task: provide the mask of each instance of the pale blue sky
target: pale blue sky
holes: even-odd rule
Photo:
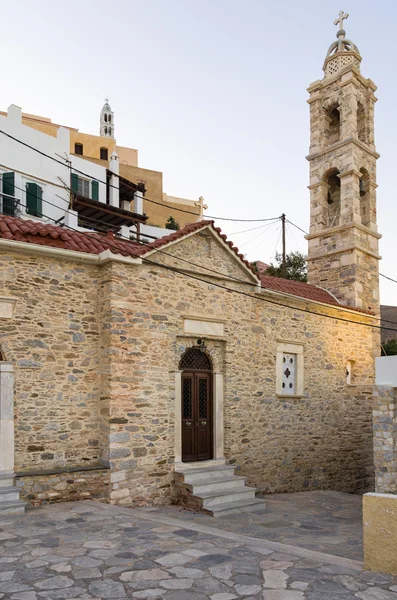
[[[50,117],[55,122],[77,127],[83,132],[98,133],[100,109],[107,95],[114,111],[117,143],[139,149],[139,165],[164,172],[164,192],[195,199],[203,194],[211,215],[241,218],[267,218],[286,213],[289,220],[308,230],[309,204],[308,179],[309,115],[306,89],[311,82],[322,77],[323,59],[338,29],[332,24],[341,8],[351,14],[345,25],[347,36],[361,49],[363,74],[378,85],[376,112],[376,144],[381,157],[378,163],[378,223],[381,234],[381,272],[397,279],[395,238],[397,233],[395,143],[397,132],[396,37],[397,1],[344,0],[343,4],[330,0],[271,1],[263,0],[78,0],[37,0],[21,0],[2,4],[2,60],[0,95],[0,110],[15,102],[25,111]],[[269,229],[231,236],[248,258],[268,261],[280,247],[278,224]],[[381,282],[381,302],[397,305],[397,284]],[[287,237],[288,250],[307,248],[301,233],[292,228]],[[248,229],[251,224],[219,222],[226,234]]]

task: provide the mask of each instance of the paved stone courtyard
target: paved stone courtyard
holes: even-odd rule
[[[25,516],[2,522],[0,533],[0,598],[15,600],[66,599],[78,598],[82,600],[138,598],[178,600],[397,600],[397,578],[364,571],[359,561],[257,538],[230,531],[219,521],[208,517],[202,522],[178,518],[177,511],[171,517],[167,509],[133,509],[104,505],[92,500],[48,506],[28,510]]]
[[[312,492],[266,495],[266,511],[262,513],[249,513],[222,518],[222,527],[230,531],[267,540],[271,540],[358,560],[363,560],[362,496],[332,491],[312,491]],[[208,518],[203,514],[186,511],[175,505],[161,510],[172,516],[197,523],[208,523]]]

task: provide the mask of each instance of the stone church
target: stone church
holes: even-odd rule
[[[0,347],[0,510],[22,510],[23,504],[93,497],[124,505],[182,503],[216,514],[263,508],[263,501],[254,494],[320,489],[362,492],[373,488],[371,403],[375,356],[379,355],[378,235],[376,221],[376,151],[374,141],[375,84],[360,73],[361,57],[357,46],[346,38],[341,13],[337,38],[326,55],[323,78],[310,84],[310,185],[309,284],[259,274],[212,221],[202,220],[146,245],[111,233],[82,232],[46,222],[44,218],[31,219],[0,215]]]

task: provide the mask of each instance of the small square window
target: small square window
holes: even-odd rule
[[[77,155],[83,155],[83,144],[79,143],[75,143],[75,152],[73,152]]]
[[[106,148],[100,148],[100,159],[103,160],[108,160],[108,149]]]

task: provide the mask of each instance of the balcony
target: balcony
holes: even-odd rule
[[[6,194],[0,193],[0,214],[11,216],[18,216],[20,213],[20,205],[19,201],[12,196]]]
[[[141,223],[144,223],[149,218],[145,215],[140,215],[127,210],[94,200],[81,195],[75,195],[72,200],[71,208],[78,213],[79,222],[79,226],[104,232],[109,230],[118,231],[121,226],[136,226],[138,231]]]

